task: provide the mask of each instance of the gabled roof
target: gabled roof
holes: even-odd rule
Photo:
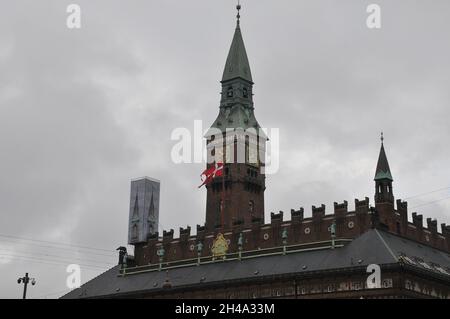
[[[212,263],[170,269],[167,275],[165,271],[151,271],[123,276],[119,275],[119,265],[113,268],[67,294],[61,298],[88,298],[111,297],[135,293],[155,292],[161,289],[168,277],[172,288],[207,285],[226,281],[249,280],[266,276],[272,276],[345,269],[351,267],[366,267],[370,264],[391,264],[406,262],[425,271],[444,276],[450,282],[450,254],[417,243],[380,230],[371,229],[341,248],[331,249],[310,250],[282,255],[263,256],[244,260],[220,261]],[[437,268],[443,269],[445,273]],[[425,266],[419,261],[423,261]]]

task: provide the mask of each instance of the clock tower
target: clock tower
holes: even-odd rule
[[[233,224],[239,223],[247,225],[256,219],[264,220],[264,202],[265,180],[264,168],[266,136],[257,121],[254,114],[253,91],[253,82],[248,59],[240,27],[240,5],[238,5],[237,25],[227,59],[221,82],[222,88],[219,115],[206,134],[208,157],[208,167],[216,162],[224,163],[223,176],[214,178],[213,182],[207,185],[206,224],[207,231],[230,228]]]

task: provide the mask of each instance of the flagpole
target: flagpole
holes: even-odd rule
[[[223,214],[225,203],[225,166],[223,162],[222,173],[222,197],[221,214],[221,219],[222,231],[224,231],[224,212]]]

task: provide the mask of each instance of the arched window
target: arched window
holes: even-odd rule
[[[228,87],[227,92],[227,97],[233,97],[233,89],[230,85],[230,87]]]
[[[254,201],[250,200],[249,203],[249,211],[252,215],[254,212]]]
[[[243,96],[244,98],[248,98],[248,89],[247,88],[243,88]]]
[[[250,150],[249,147],[249,138],[247,135],[245,138],[245,163],[247,163],[248,165],[249,161]]]
[[[133,227],[132,232],[132,238],[138,238],[138,227],[136,223]]]

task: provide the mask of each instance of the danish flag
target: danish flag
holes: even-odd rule
[[[198,188],[202,187],[204,185],[211,183],[214,178],[217,177],[223,176],[223,163],[219,162],[220,163],[214,163],[214,165],[209,168],[208,168],[202,172],[201,177],[202,182],[203,182]]]

